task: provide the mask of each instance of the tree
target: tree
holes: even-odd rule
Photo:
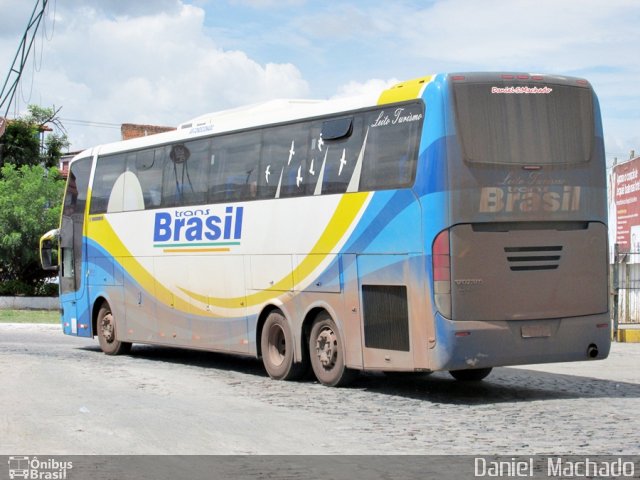
[[[40,162],[47,167],[57,166],[62,153],[63,148],[68,148],[70,144],[67,137],[65,129],[58,116],[62,107],[42,107],[33,104],[28,107],[29,114],[24,119],[33,125],[36,125],[38,132],[43,133],[46,131],[48,125],[53,125],[56,130],[62,133],[49,133],[40,146]]]
[[[0,165],[11,164],[18,166],[27,165],[36,165],[41,164],[47,167],[56,166],[62,154],[62,150],[69,147],[69,142],[63,125],[58,117],[61,108],[49,107],[41,107],[37,105],[29,105],[28,109],[29,113],[8,123],[5,134],[0,139]],[[44,139],[40,136],[46,131],[51,130],[47,125],[52,125],[61,133],[51,132]]]
[[[58,165],[61,157],[63,149],[68,149],[70,144],[66,135],[59,135],[53,132],[46,137],[44,146],[44,150],[41,154],[42,163],[47,167],[53,167]]]
[[[18,119],[8,122],[5,133],[0,139],[0,164],[12,164],[17,166],[28,165],[34,165],[40,163],[40,142],[38,136],[37,126],[23,119]]]
[[[0,171],[0,284],[5,293],[34,295],[41,291],[51,273],[41,269],[39,258],[39,238],[45,232],[58,226],[64,182],[56,168],[46,169],[39,165],[32,166],[5,164]]]

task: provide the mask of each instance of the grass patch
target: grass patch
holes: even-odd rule
[[[56,311],[28,310],[0,310],[0,323],[34,323],[57,324],[60,322],[60,313]]]

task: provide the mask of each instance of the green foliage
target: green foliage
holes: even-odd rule
[[[62,155],[62,149],[69,149],[70,143],[66,135],[61,135],[54,133],[47,135],[45,142],[45,147],[44,152],[40,158],[46,167],[53,167],[57,166]]]
[[[5,133],[0,139],[0,154],[1,164],[12,164],[17,166],[28,165],[34,165],[40,163],[40,146],[38,134],[38,125],[22,119],[19,119],[8,122]]]
[[[6,296],[27,295],[31,296],[33,289],[30,285],[20,280],[8,280],[0,283],[0,296]]]
[[[0,165],[11,164],[18,166],[43,164],[47,167],[57,166],[63,150],[69,148],[69,142],[66,134],[62,133],[46,133],[42,146],[40,135],[49,124],[64,132],[64,128],[57,116],[60,110],[53,107],[41,107],[37,105],[28,105],[29,113],[21,118],[9,122],[5,133],[0,139]]]
[[[39,296],[58,296],[59,292],[59,287],[58,283],[47,282],[47,283],[42,284],[34,290],[34,295]]]
[[[42,291],[51,273],[41,270],[39,258],[39,238],[45,232],[58,226],[64,183],[56,168],[46,169],[38,165],[17,167],[7,163],[0,171],[0,282],[7,288],[12,288],[17,293],[32,295]]]
[[[62,154],[62,149],[68,149],[70,144],[66,134],[50,133],[45,138],[41,151],[40,160],[46,167],[52,167],[57,165]],[[65,129],[57,116],[60,110],[53,107],[42,107],[34,104],[28,106],[29,114],[25,120],[38,126],[39,131],[47,125],[51,124],[60,131],[64,132]]]
[[[64,149],[69,147],[67,135],[58,133],[47,133],[42,144],[41,131],[50,130],[47,125],[52,125],[63,133],[64,129],[57,117],[59,109],[29,105],[29,114],[8,123],[4,134],[0,139],[0,213],[0,295],[42,295],[57,291],[57,286],[46,282],[52,273],[41,270],[38,254],[40,235],[58,225],[59,221],[61,200],[64,182],[55,168],[44,169],[41,165],[52,167],[57,165]]]
[[[24,118],[28,122],[40,126],[42,126],[53,121],[57,114],[55,107],[43,107],[33,104],[28,106],[29,114]]]

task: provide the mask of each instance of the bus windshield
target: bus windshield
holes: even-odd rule
[[[589,161],[591,155],[594,126],[593,99],[591,89],[585,86],[566,85],[544,82],[517,83],[502,79],[495,81],[469,82],[453,82],[454,105],[458,132],[462,143],[464,159],[468,162],[487,164],[527,165],[564,164],[577,164]]]

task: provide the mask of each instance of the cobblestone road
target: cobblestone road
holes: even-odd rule
[[[454,382],[448,375],[438,373],[430,376],[389,378],[381,374],[364,374],[349,388],[331,389],[312,382],[277,382],[268,378],[259,361],[210,353],[135,345],[130,357],[107,357],[100,352],[96,341],[63,336],[58,326],[0,324],[0,454],[296,454],[425,454],[518,455],[547,454],[551,455],[640,454],[640,344],[614,344],[610,357],[606,361],[496,369],[483,383],[471,385]]]

